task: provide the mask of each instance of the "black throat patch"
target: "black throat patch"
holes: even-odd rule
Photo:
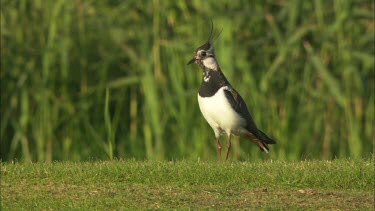
[[[199,92],[199,96],[204,97],[210,97],[214,95],[221,87],[225,86],[230,85],[229,83],[220,69],[216,71],[211,70],[207,69],[203,69],[203,74],[201,86]]]

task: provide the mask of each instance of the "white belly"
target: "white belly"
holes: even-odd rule
[[[200,97],[198,93],[198,101],[200,109],[204,117],[213,129],[217,138],[221,134],[219,133],[225,132],[228,134],[232,133],[236,135],[240,135],[245,129],[244,128],[246,124],[246,120],[243,118],[232,108],[225,95],[224,90],[229,88],[227,87],[221,87],[218,91],[214,96],[208,97]]]

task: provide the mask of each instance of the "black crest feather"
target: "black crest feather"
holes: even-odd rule
[[[196,49],[198,50],[195,51],[201,50],[199,49],[208,50],[210,48],[214,41],[215,40],[219,37],[223,29],[222,29],[219,31],[218,32],[215,28],[214,30],[214,25],[212,21],[211,22],[211,28],[210,33],[208,39],[203,45]]]

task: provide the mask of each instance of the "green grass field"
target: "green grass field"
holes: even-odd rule
[[[368,210],[374,208],[374,170],[375,74],[374,70],[375,40],[374,0],[303,1],[299,0],[237,0],[178,1],[156,0],[100,0],[1,0],[0,21],[1,25],[0,114],[1,210],[93,210],[178,208],[187,209],[274,209],[279,210],[312,209]],[[214,133],[202,116],[198,106],[197,95],[202,78],[200,68],[185,65],[193,56],[195,49],[206,41],[211,29],[211,21],[222,33],[215,41],[215,53],[224,74],[244,99],[258,127],[277,141],[267,156],[248,141],[234,138],[229,163],[220,163],[211,160],[216,159]]]
[[[245,162],[229,162],[223,163],[211,161],[173,161],[167,162],[123,160],[118,161],[68,162],[58,162],[49,164],[21,163],[2,163],[1,171],[2,175],[1,188],[1,206],[3,210],[57,210],[76,209],[91,210],[95,209],[104,210],[115,210],[128,208],[135,209],[170,209],[174,208],[183,209],[248,209],[281,210],[299,209],[322,210],[332,209],[345,210],[370,210],[374,208],[374,164],[373,159],[363,160],[340,159],[331,161],[310,161],[288,162],[275,161]]]

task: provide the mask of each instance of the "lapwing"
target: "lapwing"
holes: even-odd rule
[[[246,106],[245,102],[235,89],[230,84],[222,72],[215,55],[213,43],[216,32],[213,33],[213,25],[212,27],[209,38],[204,44],[196,49],[194,53],[194,57],[186,64],[189,65],[195,63],[203,70],[201,85],[198,94],[198,101],[201,112],[208,123],[212,128],[215,134],[217,150],[220,160],[222,159],[221,151],[222,147],[219,139],[222,134],[226,134],[228,140],[227,144],[226,159],[227,161],[231,145],[231,134],[245,138],[251,141],[259,147],[261,151],[268,153],[269,149],[268,144],[277,144],[274,140],[268,137],[265,133],[258,129]],[[218,33],[217,38],[220,33]]]

